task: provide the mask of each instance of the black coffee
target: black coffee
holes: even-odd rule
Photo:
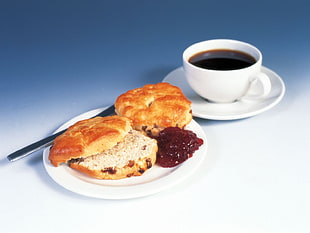
[[[256,59],[250,55],[246,53],[240,51],[232,50],[220,49],[218,50],[211,50],[200,52],[196,54],[189,58],[189,62],[192,64],[201,68],[209,69],[214,70],[233,70],[245,68],[250,66],[256,62]]]

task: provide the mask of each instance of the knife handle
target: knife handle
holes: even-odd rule
[[[46,147],[50,146],[53,142],[54,139],[65,131],[65,130],[59,132],[47,137],[43,139],[33,143],[23,148],[12,153],[7,156],[8,160],[12,162],[25,157],[30,154]]]
[[[66,129],[61,131],[43,139],[29,145],[23,148],[12,153],[7,156],[7,159],[12,162],[25,157],[31,154],[32,153],[49,146],[52,145],[53,142],[55,138],[66,131]],[[115,114],[115,109],[114,105],[112,105],[108,107],[103,109],[101,112],[91,118],[98,116],[100,116],[102,117]]]

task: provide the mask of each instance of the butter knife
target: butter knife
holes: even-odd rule
[[[7,159],[12,162],[18,160],[27,156],[39,150],[47,147],[51,145],[56,137],[60,135],[66,131],[66,129],[65,129],[61,131],[45,138],[31,144],[23,148],[12,153],[7,156]],[[111,106],[105,109],[101,112],[95,116],[91,117],[93,118],[99,116],[103,117],[106,116],[115,114],[115,109],[114,105]]]

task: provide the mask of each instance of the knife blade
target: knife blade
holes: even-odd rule
[[[65,132],[68,129],[64,129],[64,130],[49,136],[45,138],[31,144],[12,153],[7,156],[7,159],[12,162],[18,160],[27,156],[39,150],[47,147],[51,145],[52,145],[53,142],[55,138]],[[113,104],[98,114],[90,118],[93,118],[99,116],[103,117],[115,114],[115,108]]]

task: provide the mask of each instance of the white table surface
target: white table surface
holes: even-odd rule
[[[0,13],[1,24],[0,47],[0,112],[0,232],[151,232],[270,233],[310,233],[310,103],[309,4],[305,1],[284,2],[280,1],[161,1],[113,1],[13,1],[1,4]],[[127,200],[110,200],[87,197],[66,190],[51,179],[45,170],[42,161],[42,150],[16,162],[9,162],[6,157],[10,153],[51,133],[63,123],[75,116],[89,110],[112,104],[115,98],[124,91],[150,83],[160,82],[168,73],[181,65],[182,50],[194,42],[215,38],[228,38],[241,40],[254,44],[262,51],[264,58],[263,65],[278,73],[286,84],[286,92],[282,101],[272,109],[259,115],[241,120],[221,121],[195,118],[206,133],[208,141],[208,151],[202,164],[193,175],[181,183],[167,190],[151,196]]]

